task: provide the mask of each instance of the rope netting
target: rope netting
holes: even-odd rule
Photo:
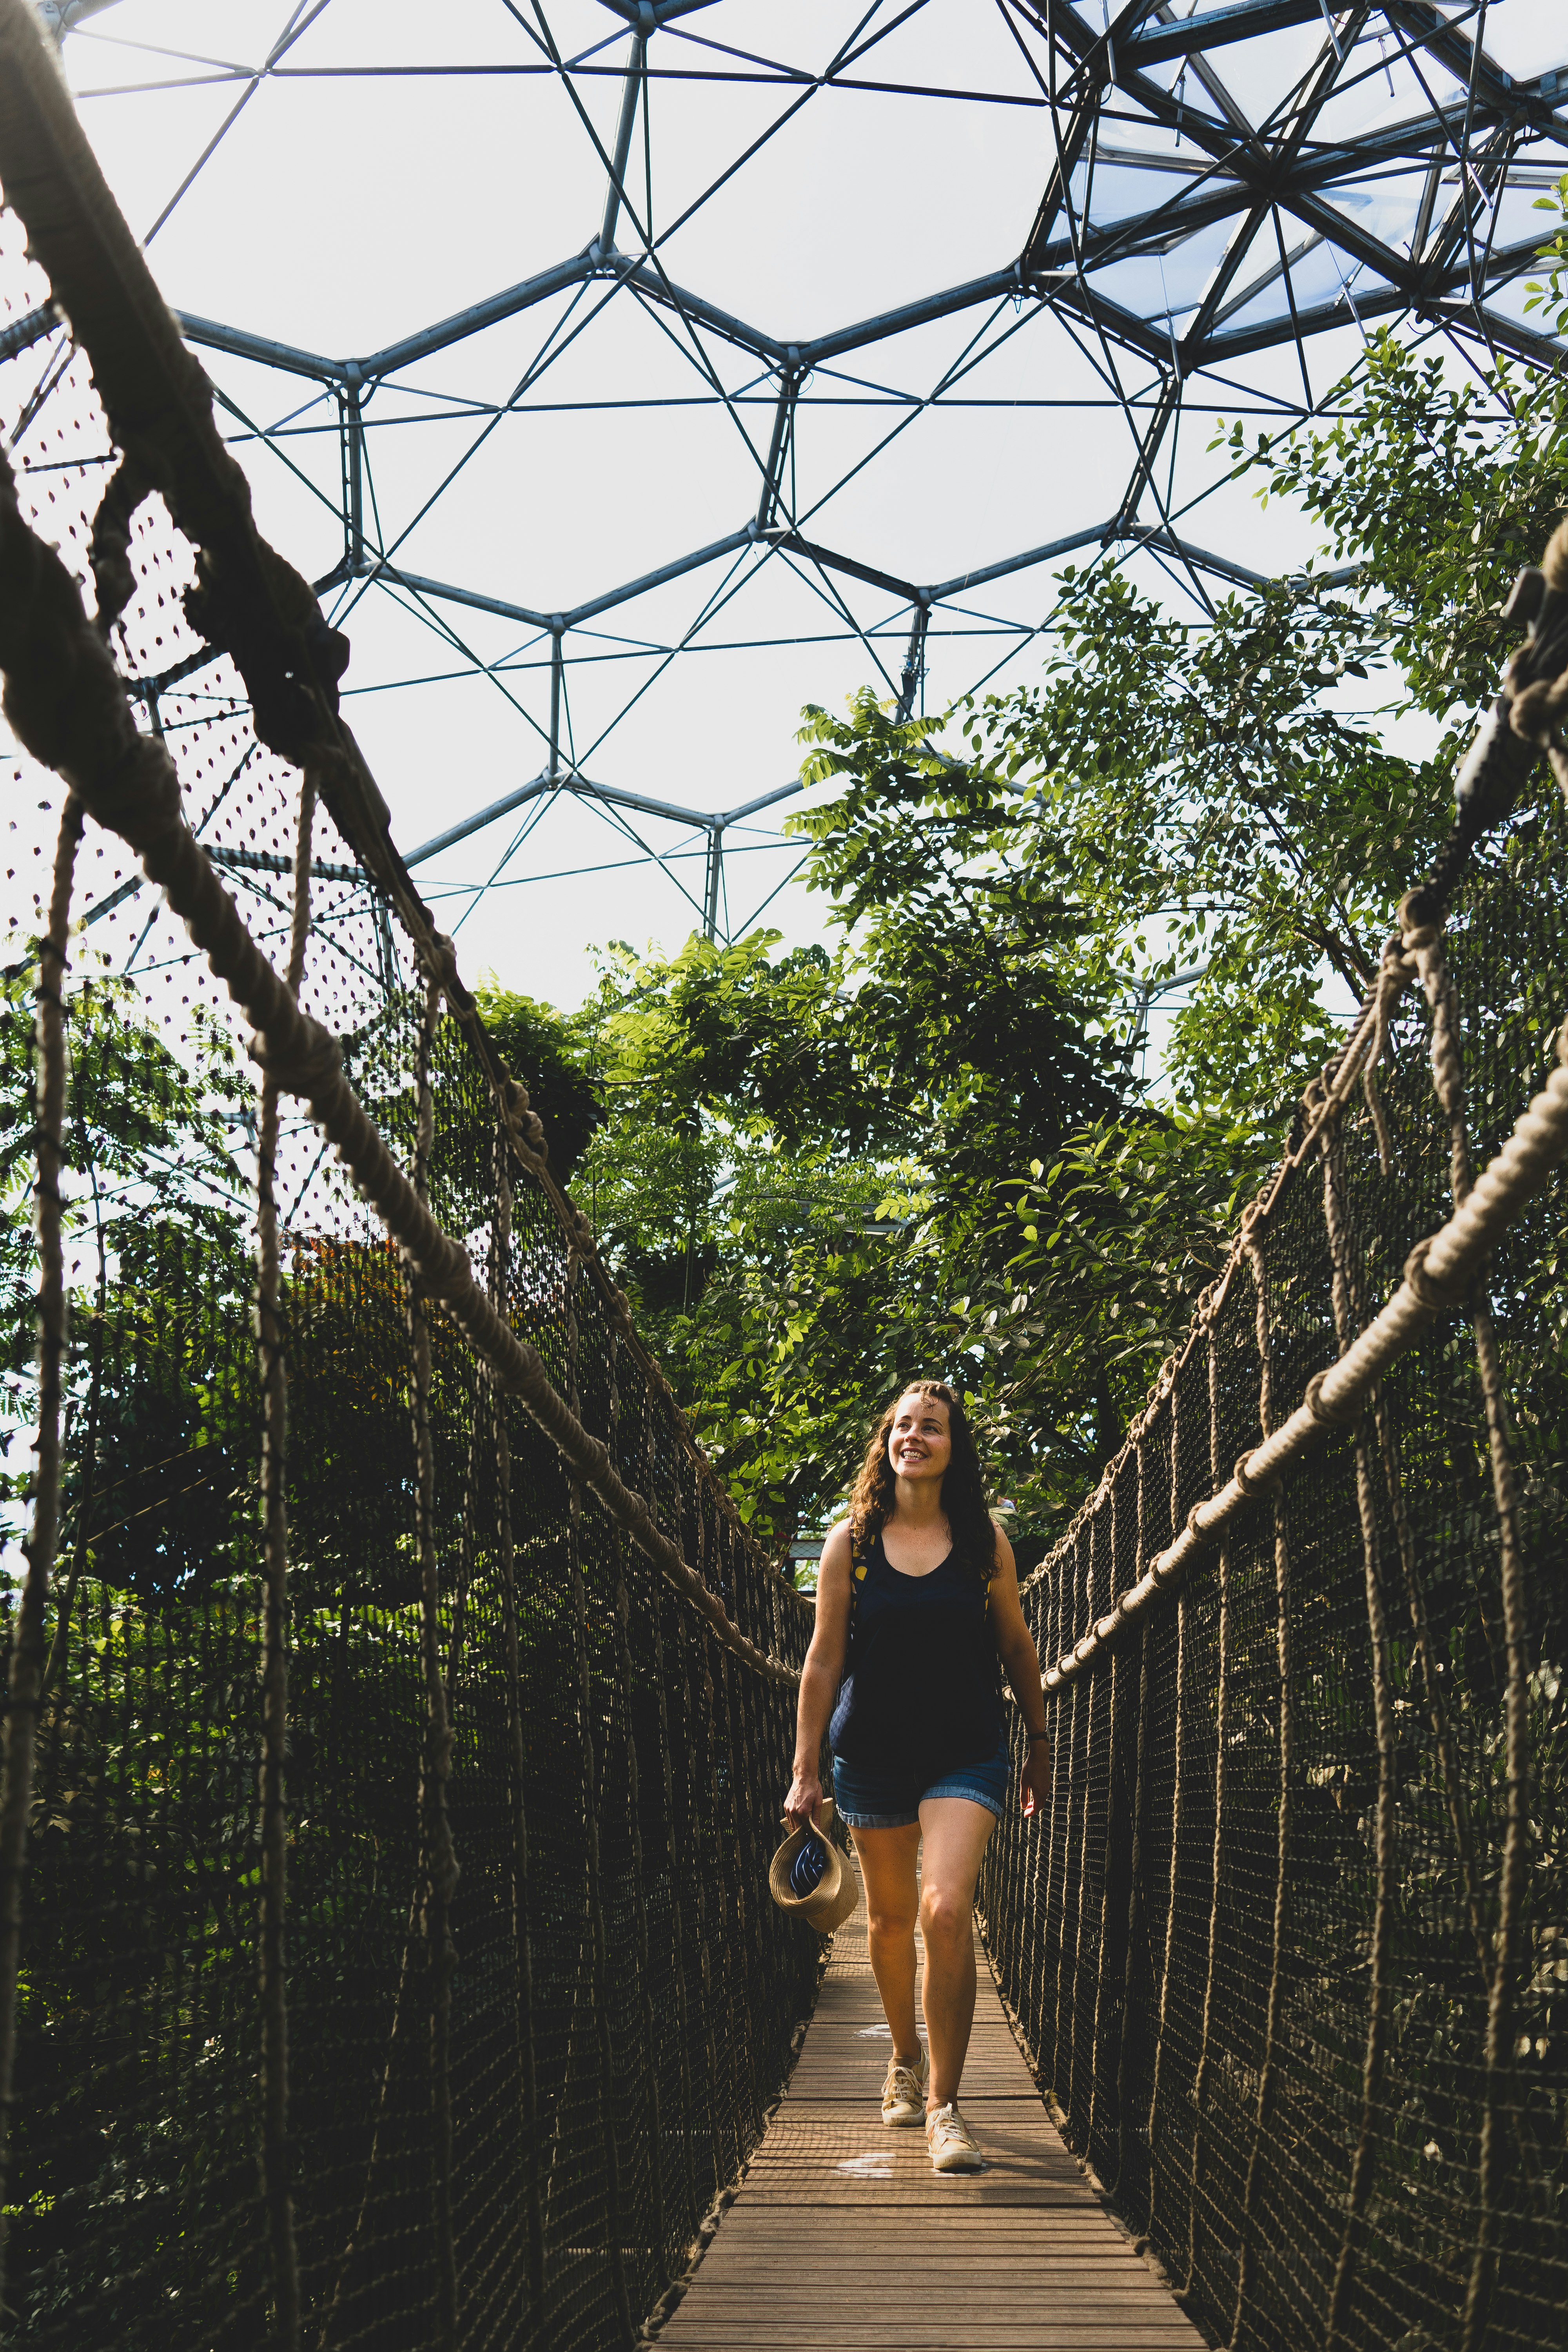
[[[8,1455],[26,1568],[13,1615],[0,1848],[0,2094],[6,2328],[39,2346],[606,2347],[630,2344],[757,2139],[815,1990],[817,1938],[767,1903],[764,1884],[811,1611],[749,1545],[549,1167],[526,1092],[506,1073],[389,840],[376,790],[335,707],[342,656],[307,587],[258,538],[209,400],[82,142],[27,7],[0,5],[0,650],[9,723],[26,751],[7,772],[13,888],[37,865],[34,919],[14,931],[3,1006]]]
[[[1471,795],[1436,884],[1410,895],[1351,1044],[1304,1097],[1290,1150],[1116,1459],[1024,1592],[1045,1669],[1057,1777],[1043,1830],[1012,1820],[991,1846],[981,1887],[988,1946],[1020,2032],[1075,2147],[1215,2342],[1285,2347],[1538,2346],[1558,2339],[1568,2288],[1564,2181],[1568,2093],[1568,1530],[1563,1193],[1548,1181],[1568,1149],[1568,814],[1537,752],[1568,696],[1532,683],[1528,647],[1510,674],[1523,743],[1503,699],[1470,766],[1512,770]],[[1544,677],[1564,684],[1568,534],[1558,534]]]
[[[381,798],[336,706],[343,655],[307,585],[259,538],[196,370],[96,171],[24,0],[0,5],[0,658],[13,731],[10,880],[38,875],[0,1003],[9,1484],[26,1566],[13,1604],[0,1835],[0,2190],[5,2326],[40,2346],[626,2346],[755,2141],[813,1991],[816,1941],[764,1900],[809,1611],[754,1554],[651,1364],[388,837]],[[1531,769],[1503,713],[1474,772],[1464,851],[1406,903],[1372,1002],[1122,1451],[1026,1592],[1050,1694],[1058,1774],[1051,1818],[999,1833],[981,1888],[992,1959],[1067,2130],[1215,2341],[1436,2348],[1554,2341],[1567,2299],[1568,1901],[1563,1207],[1545,1180],[1568,1150],[1563,1020],[1568,815],[1546,778],[1485,808],[1491,768]],[[1519,671],[1515,702],[1542,740],[1563,709]]]

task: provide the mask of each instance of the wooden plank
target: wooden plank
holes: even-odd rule
[[[660,2352],[1197,2352],[1204,2340],[1093,2192],[1053,2126],[1012,2034],[982,1955],[976,2022],[960,2103],[988,2159],[983,2174],[934,2175],[920,2127],[884,2128],[879,2103],[890,2042],[867,1957],[863,1906],[837,1935],[816,2014],[789,2089],[692,2284],[659,2336]]]

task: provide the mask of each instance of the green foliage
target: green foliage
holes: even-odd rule
[[[805,779],[837,790],[794,823],[810,843],[808,878],[832,903],[837,950],[781,956],[774,934],[643,964],[622,953],[577,1021],[591,1024],[610,1116],[583,1163],[599,1227],[678,1389],[762,1532],[824,1519],[855,1464],[862,1427],[895,1378],[942,1370],[963,1383],[1025,1525],[1046,1529],[1111,1450],[1284,1139],[1293,1108],[1372,976],[1403,892],[1428,866],[1451,821],[1451,767],[1508,651],[1497,617],[1513,571],[1537,556],[1563,499],[1568,447],[1561,379],[1517,364],[1478,384],[1383,333],[1326,405],[1331,422],[1284,440],[1231,438],[1238,469],[1302,505],[1356,576],[1333,586],[1316,571],[1226,599],[1209,620],[1185,623],[1104,567],[1064,573],[1048,656],[1035,682],[910,721],[864,690],[839,718],[812,705],[804,715]],[[1167,1025],[1157,1092],[1142,1085],[1139,1051],[1150,995],[1194,967],[1200,974]],[[1558,234],[1535,299],[1567,317],[1568,239]],[[1410,750],[1409,714],[1448,722],[1431,752]]]
[[[1330,429],[1279,442],[1261,436],[1248,457],[1239,425],[1230,436],[1240,464],[1262,469],[1271,493],[1293,498],[1323,524],[1335,559],[1358,558],[1363,569],[1353,594],[1366,619],[1368,649],[1395,665],[1410,705],[1461,729],[1496,685],[1499,614],[1517,571],[1535,562],[1562,509],[1568,478],[1568,411],[1558,379],[1503,361],[1491,383],[1452,377],[1437,355],[1419,356],[1384,328],[1371,337],[1360,370],[1336,395],[1341,413]]]
[[[727,949],[695,937],[674,958],[639,960],[623,946],[607,953],[599,992],[573,1020],[591,1049],[609,1117],[585,1152],[576,1188],[635,1312],[742,1509],[764,1542],[783,1546],[802,1524],[814,1525],[839,1484],[842,1446],[864,1412],[866,1387],[897,1378],[899,1328],[931,1309],[922,1283],[890,1313],[887,1292],[904,1229],[925,1204],[900,1152],[912,1122],[888,1103],[855,1053],[854,1005],[841,963],[814,947],[777,956],[778,934],[765,931]]]
[[[1324,404],[1336,416],[1330,429],[1258,440],[1249,453],[1239,424],[1229,436],[1241,471],[1261,469],[1268,494],[1292,497],[1323,525],[1335,560],[1354,559],[1363,566],[1354,593],[1376,647],[1398,673],[1410,706],[1455,725],[1439,755],[1445,762],[1457,751],[1475,709],[1494,691],[1499,661],[1498,618],[1516,572],[1535,562],[1568,498],[1568,389],[1560,370],[1502,360],[1489,376],[1456,375],[1436,352],[1420,356],[1385,327],[1370,336],[1362,362]],[[1568,325],[1568,180],[1566,174],[1553,194],[1536,202],[1561,225],[1541,248],[1544,277],[1530,285],[1526,305],[1559,333]]]
[[[579,1036],[552,1007],[525,994],[506,990],[492,977],[475,992],[479,1010],[512,1075],[521,1079],[544,1128],[551,1170],[560,1183],[568,1183],[590,1139],[606,1114],[584,1058]]]
[[[94,1423],[94,1528],[126,1587],[168,1584],[213,1561],[231,1539],[231,1499],[253,1451],[250,1406],[229,1376],[214,1382],[212,1335],[239,1332],[247,1344],[251,1279],[247,1176],[235,1147],[251,1087],[228,1031],[194,1006],[184,1060],[140,1020],[132,982],[90,971],[67,999],[68,1096],[64,1233],[75,1341],[68,1405],[68,1456],[73,1461],[72,1427],[83,1414]],[[36,1049],[30,971],[9,982],[0,1010],[0,1277],[14,1306],[6,1344],[7,1454],[36,1410],[32,1297],[37,1266],[32,1217]],[[28,1462],[10,1460],[3,1490],[16,1502],[28,1488]],[[68,1510],[79,1500],[68,1479]]]

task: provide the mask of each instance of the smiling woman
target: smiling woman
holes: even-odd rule
[[[881,2100],[885,2126],[924,2124],[935,2170],[980,2170],[984,2157],[956,2105],[977,1993],[972,1917],[975,1883],[986,1844],[1005,1808],[1012,1768],[999,1692],[1003,1668],[1018,1699],[1029,1737],[1018,1796],[1026,1816],[1043,1810],[1050,1786],[1039,1661],[1022,1612],[1011,1546],[986,1509],[982,1469],[960,1396],[945,1383],[921,1380],[901,1390],[879,1418],[846,1517],[830,1531],[821,1559],[815,1633],[801,1678],[795,1771],[784,1810],[795,1823],[820,1820],[823,1797],[817,1761],[825,1731],[832,1738],[837,1809],[851,1831],[866,1885],[870,1958],[894,2044]],[[924,1939],[926,2046],[920,2042],[915,2009],[915,1927]]]

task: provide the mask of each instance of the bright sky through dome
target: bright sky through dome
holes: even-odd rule
[[[616,245],[635,258],[651,235],[663,277],[777,344],[762,356],[647,291],[590,276],[384,374],[364,395],[361,572],[321,591],[353,646],[345,698],[407,853],[548,768],[552,694],[550,629],[407,586],[411,577],[552,616],[744,530],[761,510],[787,347],[1013,265],[1027,243],[1065,121],[1040,102],[1047,48],[1015,0],[926,0],[915,7],[721,0],[674,17],[648,41],[646,99],[634,111]],[[436,9],[403,0],[125,0],[75,14],[63,57],[108,179],[180,313],[330,362],[325,380],[202,341],[266,534],[318,582],[344,565],[343,361],[369,355],[584,251],[600,233],[632,34],[601,0]],[[707,811],[732,808],[790,781],[800,705],[900,687],[912,610],[899,585],[944,583],[1117,517],[1160,392],[1160,355],[1185,333],[1237,232],[1225,216],[1109,259],[1092,283],[1156,330],[1150,351],[1109,350],[1031,286],[824,359],[805,378],[770,511],[862,572],[757,538],[564,632],[556,759],[595,784]],[[542,796],[417,868],[465,965],[568,1003],[590,984],[589,945],[617,935],[674,946],[700,917],[706,841],[678,822]],[[1360,310],[1383,282],[1353,249],[1359,232],[1409,250],[1426,166],[1367,176],[1336,195],[1346,247],[1284,221],[1291,299],[1339,320],[1298,352],[1289,341],[1193,374],[1133,514],[1258,572],[1291,568],[1313,545],[1299,520],[1224,481],[1212,421],[1319,398],[1355,355]],[[1005,684],[1031,675],[1057,564],[951,593],[932,613],[921,690],[929,709],[993,672]],[[1086,230],[1213,184],[1194,137],[1152,123],[1112,85],[1070,184]],[[1436,51],[1411,58],[1367,37],[1346,61],[1313,137],[1363,141],[1464,92]],[[1213,51],[1237,145],[1329,58],[1322,17]],[[738,932],[762,903],[792,938],[820,928],[774,829],[785,804],[728,834],[723,928]],[[1562,0],[1490,0],[1484,54],[1521,85],[1568,63]],[[1548,137],[1517,147],[1472,236],[1501,248],[1539,227],[1531,199],[1568,160]],[[1225,579],[1123,543],[1111,556],[1192,616]],[[1236,278],[1235,331],[1285,314],[1271,222]],[[1175,56],[1147,65],[1148,84],[1221,120],[1221,100]],[[1154,9],[1146,32],[1190,12]],[[1496,306],[1522,320],[1512,286]]]

